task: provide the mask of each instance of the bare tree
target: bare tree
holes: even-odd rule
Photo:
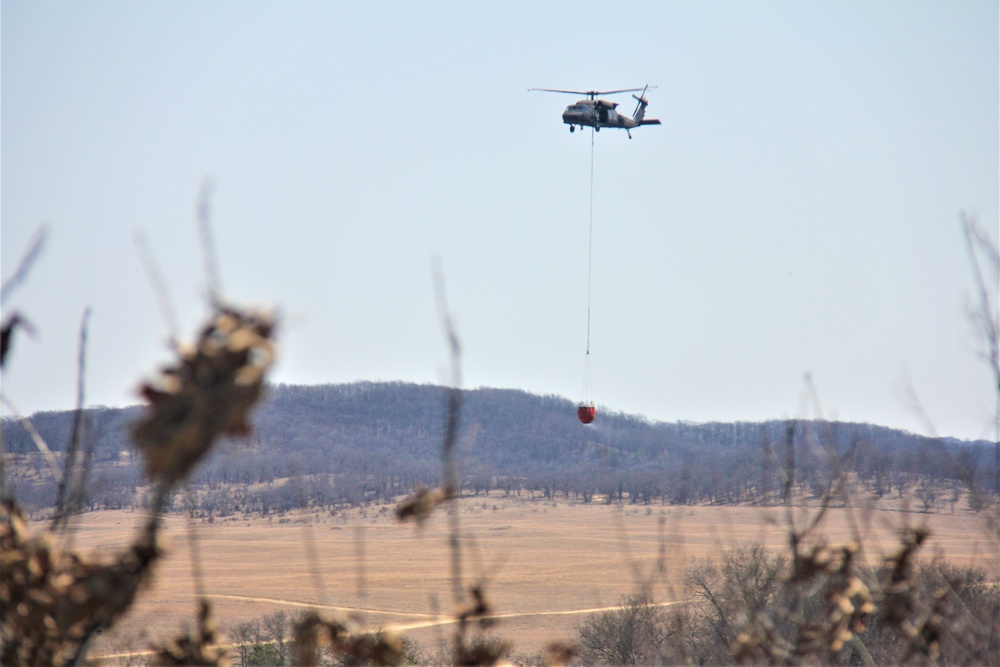
[[[253,620],[238,624],[229,629],[228,635],[239,658],[239,667],[244,667],[248,664],[248,660],[252,646],[260,640],[261,636],[261,631],[260,622],[257,618]]]
[[[290,626],[290,620],[288,614],[284,611],[278,611],[264,617],[262,620],[263,629],[270,641],[273,641],[277,649],[281,666],[289,664],[287,652],[286,640]]]

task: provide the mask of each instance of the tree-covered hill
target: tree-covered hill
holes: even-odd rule
[[[941,488],[978,506],[997,493],[996,443],[930,438],[874,425],[818,421],[774,421],[759,423],[655,423],[634,415],[601,411],[594,426],[580,425],[570,400],[507,389],[482,388],[462,391],[461,429],[458,444],[464,494],[498,489],[511,494],[567,495],[587,501],[757,503],[779,502],[787,491],[785,470],[794,470],[794,493],[824,494],[840,467],[849,470],[858,486],[878,495],[922,489],[929,505],[942,501]],[[193,481],[206,511],[280,511],[302,505],[321,506],[388,500],[422,485],[440,484],[440,451],[445,423],[446,388],[432,385],[360,382],[348,384],[313,386],[275,385],[254,417],[256,431],[250,438],[228,442],[198,469]],[[92,465],[87,508],[134,506],[143,481],[128,440],[128,425],[138,416],[138,408],[85,410],[80,447]],[[20,421],[4,419],[3,436],[8,478],[23,503],[35,510],[51,505],[56,495],[51,468]],[[67,411],[35,414],[30,421],[58,458],[71,440],[75,413]]]

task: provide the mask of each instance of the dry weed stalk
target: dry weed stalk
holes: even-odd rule
[[[885,597],[884,604],[887,623],[897,629],[907,645],[905,661],[919,654],[932,663],[939,659],[941,641],[948,632],[959,628],[949,628],[948,620],[955,615],[946,600],[949,585],[938,586],[932,595],[929,606],[916,595],[917,582],[914,573],[914,563],[917,551],[929,536],[927,529],[910,529],[901,536],[901,551],[887,560],[891,566],[884,592]]]
[[[890,567],[887,584],[882,588],[885,596],[884,605],[887,623],[899,626],[906,624],[915,611],[916,603],[914,596],[915,581],[913,575],[916,552],[929,536],[929,531],[925,529],[910,529],[901,535],[901,550],[886,560]]]
[[[86,308],[80,325],[77,373],[77,398],[70,439],[65,457],[63,474],[59,478],[56,503],[56,511],[52,521],[52,530],[57,531],[61,524],[65,525],[80,504],[89,472],[93,452],[92,447],[87,447],[82,464],[78,459],[79,450],[85,426],[84,404],[85,386],[84,378],[86,353],[87,329],[90,316],[90,309]],[[72,486],[67,485],[72,480]]]
[[[448,348],[451,374],[451,386],[446,389],[446,418],[441,450],[443,484],[432,489],[422,487],[396,507],[397,519],[404,522],[413,518],[421,526],[439,506],[460,496],[460,473],[455,451],[460,433],[462,400],[460,364],[461,354],[460,341],[447,308],[441,268],[436,264],[434,273],[437,303]],[[509,643],[501,641],[481,641],[469,637],[470,622],[477,621],[478,628],[485,629],[491,625],[492,606],[487,600],[484,583],[480,582],[469,589],[470,599],[467,603],[462,578],[461,530],[457,507],[452,507],[448,515],[449,523],[448,539],[451,557],[451,581],[457,628],[453,639],[452,660],[457,665],[496,665],[511,648]]]

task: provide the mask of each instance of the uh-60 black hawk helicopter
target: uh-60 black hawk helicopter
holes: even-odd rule
[[[645,97],[645,92],[652,87],[647,86],[642,89],[637,88],[608,91],[576,91],[536,88],[528,90],[583,95],[590,97],[567,106],[562,115],[563,122],[569,125],[572,133],[578,125],[582,131],[584,126],[593,127],[597,132],[603,127],[625,129],[630,139],[632,138],[630,130],[643,125],[661,125],[660,119],[646,119],[644,116],[648,101]],[[618,103],[596,98],[600,96],[641,91],[641,95],[632,95],[638,102],[631,118],[615,111]]]

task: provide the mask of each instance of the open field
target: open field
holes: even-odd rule
[[[97,641],[92,656],[148,646],[150,641],[174,635],[194,622],[196,601],[190,546],[192,534],[197,542],[204,590],[211,600],[220,629],[282,609],[294,613],[315,606],[362,613],[366,625],[394,625],[432,651],[448,634],[439,617],[453,612],[447,515],[440,510],[422,528],[396,522],[390,506],[372,506],[331,515],[327,512],[251,519],[230,517],[210,523],[171,515],[165,519],[168,554],[156,571],[155,583],[121,622]],[[621,597],[651,584],[657,601],[684,603],[682,581],[686,567],[744,541],[759,541],[777,550],[787,545],[788,512],[784,507],[714,506],[604,505],[480,496],[462,499],[460,509],[465,586],[481,581],[500,621],[493,631],[514,642],[516,653],[534,653],[551,640],[573,638],[575,625],[593,610],[617,604]],[[983,567],[992,579],[1000,579],[1000,554],[982,516],[960,509],[927,514],[907,509],[903,501],[885,499],[863,509],[830,509],[819,532],[832,545],[862,539],[867,560],[874,563],[897,550],[896,534],[905,526],[926,525],[933,533],[923,555],[939,555],[956,564]],[[105,511],[84,514],[73,537],[76,548],[112,553],[127,543],[143,518],[139,513]],[[794,511],[798,520],[815,509],[798,508]]]

